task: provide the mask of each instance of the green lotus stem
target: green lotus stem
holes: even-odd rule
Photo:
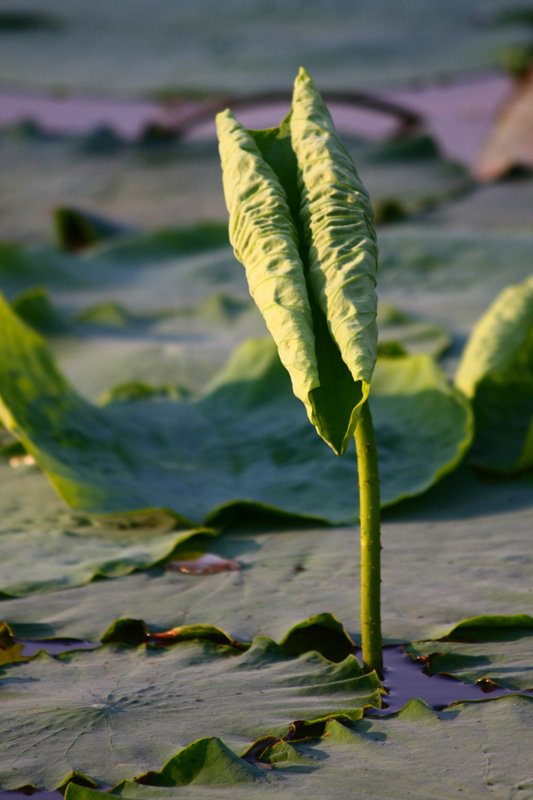
[[[380,487],[378,461],[373,424],[368,402],[362,405],[360,417],[355,430],[355,437],[359,477],[360,514],[361,566],[361,624],[363,667],[366,672],[374,670],[382,677],[383,669],[380,600],[381,569],[380,516]]]

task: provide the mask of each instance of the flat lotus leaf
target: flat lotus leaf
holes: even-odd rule
[[[195,402],[116,402],[99,410],[85,401],[65,382],[41,336],[20,322],[4,301],[1,308],[4,330],[0,413],[5,426],[15,433],[43,469],[62,498],[75,509],[97,514],[169,509],[183,520],[201,521],[233,502],[246,502],[338,523],[353,520],[354,459],[335,458],[307,430],[298,402],[294,402],[272,343],[255,339],[244,344],[204,396]],[[382,501],[385,506],[426,489],[460,460],[471,438],[469,408],[450,390],[430,357],[418,356],[402,359],[385,359],[376,377],[373,405],[381,459]]]
[[[533,669],[531,663],[531,651],[533,640],[533,618],[525,614],[507,617],[501,616],[479,617],[465,621],[439,640],[416,642],[406,647],[406,652],[413,657],[426,660],[426,668],[431,674],[440,673],[450,674],[464,682],[478,682],[486,684],[494,682],[500,686],[515,690],[533,689]]]
[[[92,779],[107,785],[140,772],[157,769],[181,747],[216,731],[230,747],[244,749],[254,739],[265,734],[283,735],[294,719],[315,719],[337,713],[358,719],[365,704],[379,705],[381,689],[376,674],[364,675],[354,655],[335,665],[314,652],[293,659],[267,638],[257,637],[248,651],[236,657],[232,649],[192,641],[169,648],[126,648],[106,644],[96,650],[72,652],[54,659],[43,653],[27,663],[4,667],[0,682],[4,703],[9,703],[9,720],[4,720],[0,766],[0,785],[8,790],[29,782],[40,788],[55,789],[72,770],[88,774]]]
[[[240,757],[217,737],[205,737],[184,748],[170,758],[159,772],[152,772],[142,778],[143,781],[149,780],[159,786],[185,786],[197,784],[201,786],[239,786],[243,784],[258,784],[266,779],[264,767],[257,766]],[[119,795],[131,791],[130,786],[134,787],[140,785],[129,781],[122,781],[113,791]],[[93,800],[102,800],[101,792],[92,789]],[[72,793],[72,788],[66,790]]]
[[[70,163],[70,182],[83,183],[85,204],[89,202],[86,189],[97,191],[98,182],[88,187],[84,175],[87,164],[91,166],[107,190],[104,197],[94,198],[92,204],[104,209],[110,208],[125,219],[136,218],[136,209],[141,193],[148,199],[148,187],[140,185],[140,174],[134,205],[126,190],[139,172],[147,181],[147,174],[157,176],[158,194],[165,205],[170,205],[172,186],[174,214],[159,205],[156,210],[143,205],[143,227],[148,222],[160,225],[174,225],[176,220],[187,221],[191,216],[191,205],[196,211],[196,218],[225,218],[218,168],[219,158],[215,143],[204,141],[201,146],[193,142],[167,142],[159,159],[140,161],[126,141],[117,140],[116,155],[107,155],[108,170],[91,149],[83,146],[89,137],[66,136],[52,140],[45,136],[26,136],[19,130],[18,136],[0,130],[0,142],[8,149],[20,147],[19,160],[25,155],[30,161],[40,153],[52,173],[54,161],[46,158],[47,154],[56,153],[58,175],[48,174],[46,191],[50,192],[49,206],[54,205],[54,198],[62,200],[59,184],[62,178],[60,169],[61,153],[66,161],[73,149],[78,148],[77,160]],[[400,137],[378,141],[343,132],[343,141],[352,158],[363,168],[377,222],[393,222],[417,212],[437,207],[451,196],[457,198],[472,187],[465,168],[445,157],[432,137],[426,134],[405,133]],[[127,227],[114,220],[75,208],[60,206],[53,212],[56,238],[63,249],[75,251],[128,232]],[[0,156],[6,182],[11,171],[7,153]],[[189,172],[186,190],[177,195],[174,190],[182,185],[184,170]],[[19,218],[16,232],[28,213],[27,206]],[[227,227],[224,221],[221,228],[227,241]],[[109,164],[110,160],[114,168],[111,182]],[[34,201],[44,200],[41,193]],[[13,214],[14,207],[4,211]],[[43,210],[42,220],[48,212]],[[30,173],[25,178],[31,180]]]
[[[498,297],[476,325],[467,344],[456,374],[455,383],[472,401],[476,420],[476,434],[471,457],[477,465],[500,472],[510,472],[533,466],[533,277],[522,284],[508,287]]]
[[[139,376],[150,376],[155,393],[162,388],[168,393],[174,386],[176,396],[187,388],[198,389],[213,372],[229,350],[244,338],[264,331],[264,324],[254,303],[249,298],[243,299],[232,286],[232,294],[218,292],[208,295],[195,306],[168,308],[145,313],[131,310],[122,303],[111,300],[98,302],[79,311],[61,309],[51,301],[49,292],[40,285],[17,294],[11,305],[21,318],[48,338],[54,353],[66,370],[90,397],[108,398],[121,376],[123,384],[143,384],[149,389],[149,382],[139,380]],[[444,327],[385,303],[378,311],[379,338],[378,349],[380,354],[390,355],[427,353],[438,357],[450,346],[450,337]],[[169,373],[178,377],[178,364],[181,384],[168,382]],[[104,360],[100,357],[104,348],[107,356]]]
[[[131,237],[128,243],[111,243],[81,257],[69,257],[49,251],[15,248],[18,258],[3,262],[7,269],[3,281],[11,296],[37,283],[47,285],[47,274],[60,266],[62,276],[51,287],[51,299],[60,312],[71,309],[79,313],[91,305],[114,299],[132,315],[184,310],[189,313],[169,315],[153,321],[148,328],[131,324],[124,330],[85,329],[83,336],[55,338],[53,348],[65,373],[83,393],[95,399],[112,384],[139,378],[159,385],[170,380],[199,390],[240,341],[250,336],[263,335],[264,325],[256,311],[220,316],[220,312],[190,313],[192,308],[217,296],[239,302],[249,297],[243,270],[227,247],[189,254],[158,246],[163,237]],[[392,305],[417,318],[446,328],[453,338],[455,359],[476,321],[508,283],[523,281],[530,273],[531,236],[462,232],[451,236],[448,232],[407,225],[397,230],[380,232],[379,305]],[[91,285],[75,288],[71,284],[82,279]],[[24,269],[32,271],[23,284]],[[69,277],[70,288],[59,283]]]
[[[449,207],[451,197],[456,203],[464,195],[468,196],[472,188],[471,182],[464,167],[447,159],[440,150],[434,139],[427,135],[419,134],[381,142],[364,142],[348,135],[343,135],[343,140],[348,150],[358,165],[361,176],[370,193],[376,222],[379,225],[396,222],[410,216],[438,208],[445,210]]]
[[[124,234],[109,244],[102,243],[81,254],[69,253],[44,245],[25,246],[12,242],[0,242],[0,275],[4,292],[10,297],[40,284],[53,293],[53,303],[61,302],[62,310],[79,311],[96,302],[109,302],[118,291],[122,300],[132,311],[146,314],[152,311],[168,308],[172,286],[176,304],[183,308],[196,304],[215,291],[231,286],[238,269],[229,251],[225,226],[206,223],[171,229],[159,229],[153,232]],[[213,259],[213,251],[222,250],[225,259],[220,252]],[[151,292],[146,291],[152,278]]]
[[[226,226],[196,226],[188,228],[124,237],[113,246],[102,247],[90,254],[73,255],[42,247],[28,248],[13,244],[0,245],[0,282],[7,296],[19,305],[38,285],[46,289],[49,301],[66,329],[52,340],[54,352],[64,370],[86,396],[97,399],[112,385],[140,379],[159,385],[173,381],[197,390],[210,378],[240,341],[252,335],[264,335],[264,325],[251,305],[241,270],[228,247],[211,246],[227,237]],[[26,301],[22,306],[30,323],[42,329],[43,314],[36,315]]]
[[[493,301],[497,294],[510,284],[525,281],[532,271],[526,253],[531,250],[532,238],[526,233],[505,234],[488,231],[459,231],[453,234],[438,227],[416,225],[407,223],[397,230],[380,233],[379,301],[393,304],[405,311],[422,315],[427,319],[444,324],[460,340],[469,335],[473,325]]]
[[[145,620],[151,631],[164,631],[180,625],[204,623],[220,627],[236,639],[249,642],[258,632],[280,641],[287,630],[309,616],[330,611],[345,625],[353,640],[360,642],[359,611],[359,533],[355,527],[289,526],[250,519],[237,527],[233,524],[218,539],[205,539],[205,551],[242,563],[242,570],[201,575],[159,570],[57,591],[0,602],[0,617],[10,623],[16,636],[34,639],[69,636],[97,642],[106,628],[120,616]],[[463,466],[420,497],[385,511],[382,523],[383,634],[387,642],[406,642],[443,637],[457,621],[477,614],[512,614],[529,608],[533,565],[531,554],[531,483],[525,479],[485,484]]]
[[[464,794],[470,798],[492,798],[496,789],[502,798],[521,788],[527,790],[531,786],[527,762],[529,747],[533,741],[528,723],[531,714],[532,702],[530,698],[511,697],[492,702],[456,704],[441,712],[434,712],[421,701],[414,699],[396,715],[388,719],[359,721],[351,731],[336,722],[329,723],[324,737],[315,745],[280,746],[272,748],[271,758],[281,771],[286,765],[288,778],[293,768],[295,778],[300,779],[298,767],[304,758],[307,766],[316,765],[317,770],[301,777],[309,782],[309,791],[326,792],[328,797],[346,797],[354,785],[354,764],[357,764],[357,790],[362,796],[387,798],[410,797],[425,800],[429,797],[442,798],[460,797]]]
[[[0,464],[0,472],[3,489],[0,510],[2,517],[0,528],[0,592],[5,595],[16,596],[38,591],[43,592],[79,585],[98,578],[116,577],[153,566],[171,556],[176,548],[196,534],[195,530],[176,530],[177,518],[171,514],[128,515],[128,518],[113,520],[91,520],[70,513],[61,500],[52,492],[48,481],[42,472],[34,466],[21,465],[15,469],[5,464]]]
[[[202,763],[205,772],[198,770],[190,785],[173,788],[142,785],[127,781],[111,790],[113,794],[128,800],[162,800],[182,798],[186,800],[222,800],[236,798],[262,799],[280,796],[293,800],[303,797],[314,796],[343,800],[354,795],[363,798],[380,798],[394,800],[398,798],[449,800],[464,796],[475,800],[527,796],[532,786],[529,776],[529,759],[532,743],[531,725],[531,698],[513,696],[489,702],[456,704],[440,712],[433,711],[421,701],[413,700],[394,716],[381,719],[362,719],[349,728],[335,720],[328,722],[323,736],[317,741],[297,743],[282,742],[274,746],[264,755],[275,768],[251,785],[249,773],[229,787],[210,779],[209,759],[204,756]],[[90,789],[72,784],[67,791],[67,800],[102,800],[102,794]]]
[[[89,9],[82,1],[67,6],[59,0],[27,0],[23,8],[12,7],[30,19],[26,28],[10,29],[7,6],[2,29],[3,79],[7,84],[84,92],[145,94],[151,91],[173,96],[180,90],[228,92],[232,90],[250,92],[287,86],[297,63],[305,63],[325,85],[353,90],[355,85],[373,86],[455,74],[498,65],[498,50],[511,44],[530,43],[527,26],[498,24],[498,12],[509,8],[506,0],[494,1],[483,14],[476,0],[450,4],[424,14],[424,37],[420,35],[420,4],[414,0],[405,0],[401,15],[395,14],[396,6],[385,0],[359,9],[347,0],[336,0],[328,9],[299,0],[287,6],[277,6],[267,14],[258,0],[245,5],[229,3],[222,18],[216,0],[208,0],[199,7],[184,7],[169,0],[159,0],[157,16],[142,3],[133,5],[127,0],[116,0],[112,7],[100,0]],[[44,22],[31,24],[31,16],[45,14]],[[131,52],[138,56],[132,63]]]
[[[154,234],[132,236],[126,241],[117,241],[101,245],[79,258],[40,248],[5,247],[16,253],[17,261],[11,266],[3,259],[7,279],[21,290],[39,282],[47,285],[47,271],[60,272],[59,281],[70,277],[71,290],[62,292],[56,280],[54,296],[74,302],[79,309],[86,307],[92,296],[86,289],[93,287],[92,298],[105,301],[120,288],[120,297],[128,308],[146,310],[168,308],[169,297],[176,296],[182,306],[196,304],[215,291],[228,292],[244,299],[248,294],[242,268],[234,258],[229,247],[213,247],[207,253],[198,236],[198,252],[187,251],[157,230]],[[525,280],[530,274],[531,235],[523,235],[469,231],[456,232],[453,236],[437,227],[407,223],[399,228],[380,231],[379,304],[392,303],[413,313],[417,312],[431,319],[444,318],[444,324],[460,320],[471,324],[483,313],[499,291],[509,284]],[[22,268],[34,274],[21,286]],[[73,280],[82,281],[83,294],[74,292]],[[402,302],[395,302],[401,289]],[[440,314],[433,313],[440,307]]]

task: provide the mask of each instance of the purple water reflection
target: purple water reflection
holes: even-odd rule
[[[94,649],[101,645],[98,643],[92,643],[87,641],[72,639],[34,640],[29,640],[17,639],[17,642],[23,645],[22,656],[30,657],[42,650],[46,650],[49,654],[54,655],[73,650],[88,649]]]
[[[440,708],[459,701],[481,700],[488,697],[494,698],[518,692],[507,689],[496,689],[488,694],[484,693],[480,686],[475,684],[466,684],[453,678],[442,675],[428,675],[423,672],[423,666],[416,663],[398,647],[385,647],[383,652],[385,669],[384,683],[390,692],[383,696],[383,704],[387,706],[378,712],[371,711],[368,716],[382,716],[397,712],[409,701],[414,698],[422,699],[434,708]]]
[[[0,90],[0,128],[30,119],[52,133],[82,134],[104,124],[124,137],[132,139],[138,136],[149,123],[156,123],[171,127],[177,125],[199,109],[200,105],[192,101],[177,100],[163,104],[147,101],[130,101],[91,97],[52,97]],[[435,136],[445,154],[467,164],[472,164],[497,112],[511,88],[511,80],[506,76],[497,74],[451,84],[390,91],[379,91],[378,96],[417,112],[424,118],[427,130]],[[330,107],[338,130],[375,138],[387,136],[397,128],[397,120],[390,116],[365,109],[331,102]],[[289,104],[279,102],[239,109],[238,118],[249,128],[261,128],[278,124],[288,111]],[[194,126],[185,136],[191,140],[215,139],[215,128],[213,119]]]

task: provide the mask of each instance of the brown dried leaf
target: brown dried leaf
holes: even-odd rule
[[[241,569],[241,565],[239,562],[221,557],[215,554],[207,553],[201,554],[191,553],[178,560],[174,560],[166,564],[166,569],[172,571],[178,571],[189,574],[198,575],[212,574],[227,571],[235,571]]]
[[[492,130],[482,149],[474,171],[475,176],[482,181],[491,181],[502,177],[510,172],[514,168],[519,167],[533,169],[533,67],[525,78],[518,83],[508,100],[499,113]]]

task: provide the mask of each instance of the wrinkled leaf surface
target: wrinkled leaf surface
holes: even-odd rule
[[[303,402],[310,420],[335,453],[344,453],[355,428],[361,405],[366,400],[376,357],[376,282],[377,252],[370,202],[349,155],[339,140],[330,116],[312,80],[302,67],[294,85],[292,111],[279,128],[249,133],[228,110],[216,116],[225,196],[230,216],[229,232],[236,256],[244,265],[250,290],[277,345],[280,358],[290,375],[295,395]]]

